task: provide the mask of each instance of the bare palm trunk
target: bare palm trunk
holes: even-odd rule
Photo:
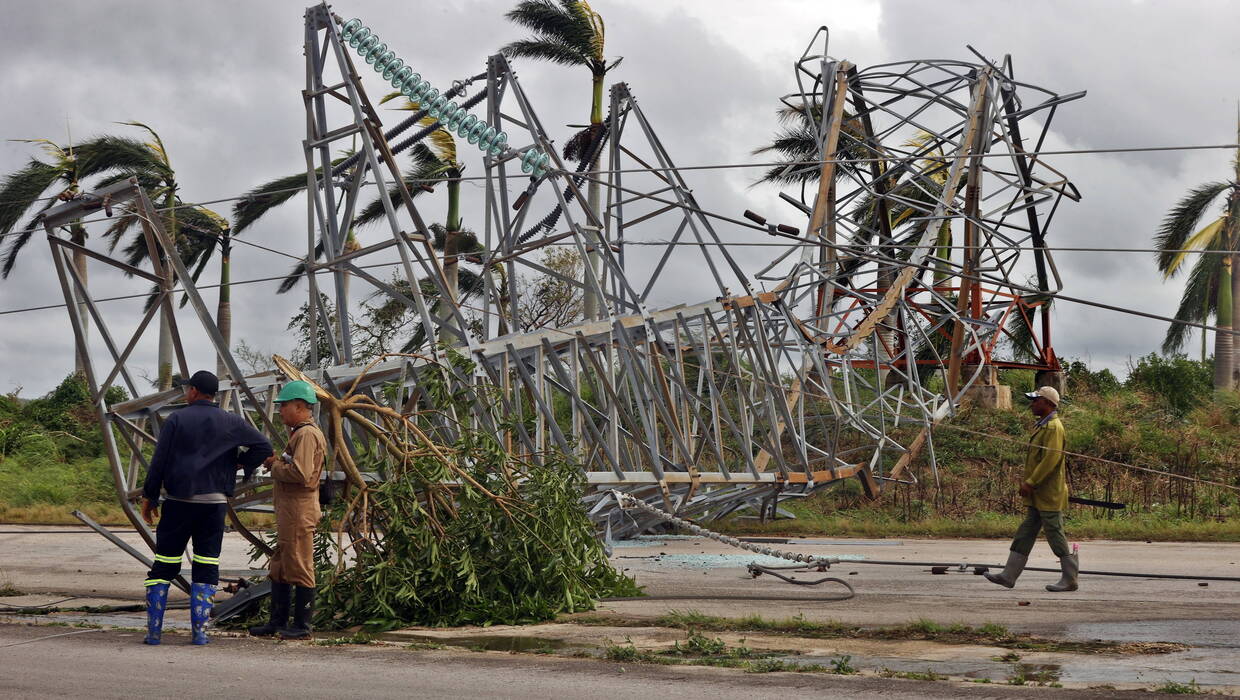
[[[165,308],[161,313],[158,348],[158,387],[160,391],[166,391],[172,387],[172,362],[173,348],[171,326],[167,319],[167,309]]]
[[[166,391],[172,387],[172,379],[173,347],[171,325],[171,319],[167,316],[173,311],[167,310],[160,315],[160,326],[158,350],[158,378],[160,391]],[[171,245],[175,248],[178,235],[175,204],[175,192],[176,188],[174,183],[168,183],[167,193],[164,199],[163,206],[167,212],[166,231]],[[164,253],[164,269],[171,275],[170,255],[178,254],[176,250],[169,250]],[[171,309],[172,305],[169,302],[165,309]]]
[[[1227,219],[1225,224],[1227,241],[1231,246],[1230,250],[1240,250],[1240,197],[1235,186],[1240,186],[1240,150],[1238,150],[1234,159],[1235,179],[1232,189],[1228,196]],[[1240,275],[1235,274],[1236,266],[1240,261],[1240,255],[1233,255],[1232,260],[1232,319],[1240,318]],[[1231,379],[1229,386],[1232,390],[1240,389],[1240,365],[1233,356]],[[1237,135],[1240,139],[1240,105],[1238,105],[1237,122]],[[1233,337],[1233,355],[1235,353]]]
[[[1201,362],[1206,364],[1208,357],[1208,331],[1204,326],[1201,330]],[[1209,298],[1207,294],[1205,303],[1203,306],[1201,318],[1203,324],[1207,324],[1209,316]]]
[[[595,232],[588,237],[591,245],[587,255],[586,263],[590,268],[594,279],[599,280],[601,258],[599,249],[602,244],[602,233],[600,207],[600,186],[597,176],[591,176],[587,187],[587,201],[594,221],[600,222],[600,227],[595,231],[592,222],[587,222],[588,230]],[[597,138],[597,126],[602,124],[602,100],[603,74],[593,76],[592,89],[591,127]],[[583,303],[584,316],[588,320],[602,317],[603,301],[587,282]],[[595,158],[587,167],[591,170],[596,170],[599,158]]]
[[[88,280],[87,258],[85,254],[79,250],[75,250],[72,259],[72,263],[81,281],[83,288],[87,288]],[[83,345],[89,341],[88,333],[90,324],[87,306],[83,298],[78,307],[78,315],[81,321],[83,340]],[[71,239],[73,243],[84,246],[86,241],[86,235],[84,227],[80,224],[75,223],[71,228]],[[86,362],[87,358],[80,353],[75,351],[75,373],[81,376],[85,376]]]
[[[1233,320],[1232,315],[1233,304],[1232,291],[1233,257],[1224,258],[1219,277],[1217,304],[1217,329],[1215,334],[1214,387],[1218,390],[1230,388],[1233,362],[1233,340],[1231,332]]]
[[[346,357],[351,356],[345,353],[345,345],[346,341],[345,324],[349,323],[348,306],[349,308],[351,275],[347,270],[342,272],[341,285],[341,295],[338,301],[334,330],[342,355]],[[356,252],[361,246],[351,228],[347,235],[341,254],[346,255]],[[351,343],[351,332],[347,338]]]
[[[463,338],[459,333],[463,330],[457,328],[451,307],[459,302],[459,259],[458,261],[461,222],[459,197],[460,193],[460,180],[449,180],[447,187],[448,193],[448,210],[445,226],[445,237],[443,255],[443,266],[448,298],[436,301],[435,316],[444,319],[439,335],[439,342],[450,345],[458,345]],[[453,177],[459,177],[459,172],[449,175]]]
[[[1230,326],[1234,328],[1236,319],[1240,317],[1240,275],[1234,272],[1240,264],[1240,255],[1231,255],[1231,321]],[[1240,365],[1235,356],[1237,345],[1234,336],[1229,336],[1232,354],[1229,371],[1229,380],[1224,387],[1235,391],[1240,385]],[[1230,241],[1235,241],[1234,235],[1236,231],[1232,230],[1232,234],[1228,237]]]
[[[221,250],[220,284],[216,323],[225,347],[231,349],[231,301],[230,278],[230,256],[231,252],[230,231],[226,229],[223,235]],[[217,355],[217,377],[224,378],[229,374],[222,355]]]

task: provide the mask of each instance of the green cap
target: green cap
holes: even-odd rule
[[[318,400],[314,390],[308,382],[302,381],[294,381],[285,385],[281,390],[276,400],[277,404],[295,399],[300,399],[305,401],[310,404],[316,404]]]

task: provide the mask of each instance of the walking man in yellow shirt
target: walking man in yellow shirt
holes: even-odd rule
[[[1046,590],[1053,592],[1075,591],[1078,587],[1079,560],[1075,554],[1070,553],[1063,525],[1063,514],[1068,504],[1064,448],[1066,432],[1056,413],[1061,397],[1053,387],[1044,386],[1024,396],[1031,400],[1030,409],[1038,419],[1029,446],[1024,468],[1024,476],[1019,492],[1027,507],[1027,513],[1012,542],[1006,567],[1000,574],[985,573],[985,578],[995,583],[1012,589],[1025,566],[1040,529],[1044,532],[1049,545],[1061,563],[1062,577],[1058,583],[1047,585]]]

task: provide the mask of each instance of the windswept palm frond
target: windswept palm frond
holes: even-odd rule
[[[1224,256],[1202,254],[1192,268],[1178,307],[1174,316],[1175,320],[1168,329],[1162,344],[1162,351],[1168,354],[1180,352],[1194,328],[1186,323],[1205,323],[1217,313],[1218,289],[1219,278],[1223,267]]]
[[[1178,271],[1183,256],[1175,251],[1186,249],[1186,244],[1193,235],[1198,224],[1211,202],[1232,185],[1226,182],[1210,182],[1195,188],[1179,201],[1163,221],[1154,239],[1155,246],[1162,251],[1157,254],[1157,269],[1168,277],[1174,276]]]
[[[62,178],[63,172],[60,168],[36,159],[31,159],[26,166],[6,176],[0,184],[0,233],[7,234],[12,233],[22,218],[56,182]],[[22,227],[23,231],[11,238],[4,253],[0,276],[7,278],[14,267],[17,255],[33,235],[33,220]],[[50,200],[45,204],[54,204],[56,200]]]
[[[573,47],[561,41],[553,40],[517,40],[507,45],[502,51],[506,56],[514,58],[525,58],[543,60],[562,65],[571,66],[590,65],[580,52]]]
[[[1164,273],[1164,278],[1169,278],[1176,275],[1187,256],[1192,255],[1189,251],[1198,250],[1224,249],[1227,243],[1226,231],[1224,229],[1228,219],[1224,216],[1220,216],[1197,232],[1182,244],[1182,249],[1160,251],[1171,255],[1170,263]]]
[[[303,261],[295,264],[291,271],[281,282],[277,290],[277,294],[284,294],[294,289],[306,274],[307,270],[307,263]],[[316,244],[314,251],[314,258],[316,261],[322,258],[324,254],[324,245],[321,239]]]
[[[425,144],[419,143],[412,150],[411,155],[415,163],[401,175],[403,182],[412,197],[416,197],[426,191],[425,187],[438,180],[442,180],[452,168],[449,164],[445,163],[434,156]],[[353,219],[354,226],[366,226],[382,219],[386,215],[382,198],[376,198],[365,206]],[[388,187],[386,195],[391,205],[395,208],[403,207],[403,202],[399,188],[394,184]]]
[[[784,185],[816,182],[821,174],[822,164],[818,162],[820,149],[819,126],[823,114],[821,102],[813,102],[807,112],[805,108],[783,105],[775,111],[782,126],[770,143],[752,151],[753,155],[774,154],[783,162],[765,171],[750,187],[765,183]],[[859,120],[845,110],[837,150],[839,161],[833,172],[835,178],[840,179],[850,171],[854,171],[859,165],[848,161],[868,158],[871,154],[865,145],[864,128]]]
[[[563,65],[581,65],[589,67],[596,78],[603,75],[611,68],[605,64],[605,29],[602,17],[582,0],[561,0],[557,3],[550,0],[523,0],[505,15],[508,19],[532,32],[534,37],[513,42],[501,48],[501,53],[508,57],[540,59]]]
[[[270,211],[284,203],[305,189],[306,181],[306,172],[299,172],[272,180],[256,187],[243,194],[241,199],[234,204],[232,209],[233,223],[233,232],[239,234],[250,227]],[[316,172],[316,176],[322,176],[320,167]]]
[[[456,139],[446,128],[440,127],[429,134],[429,146],[419,143],[415,148],[421,147],[423,151],[411,153],[411,157],[418,163],[425,161],[428,156],[444,164],[461,169],[462,167],[457,156]],[[421,104],[406,98],[398,109],[402,111],[417,112],[423,108]],[[427,114],[417,121],[417,125],[424,127],[429,127],[438,123],[438,119]],[[380,99],[380,105],[404,96],[402,92],[391,92]]]
[[[120,171],[133,173],[144,172],[153,174],[164,180],[173,180],[174,174],[168,162],[144,142],[126,137],[107,135],[88,140],[74,148],[78,178],[83,179],[94,176],[108,174]]]

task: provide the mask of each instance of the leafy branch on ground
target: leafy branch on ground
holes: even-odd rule
[[[496,410],[482,420],[456,421],[481,407],[498,405],[496,397],[460,378],[473,376],[473,363],[451,351],[445,363],[428,363],[418,381],[423,404],[409,412],[398,410],[408,402],[399,386],[388,387],[383,402],[348,389],[339,399],[319,392],[337,465],[350,476],[342,496],[322,521],[314,543],[320,594],[315,623],[320,629],[339,629],[361,624],[369,632],[411,625],[477,625],[530,623],[552,619],[560,613],[592,610],[598,598],[640,595],[636,582],[612,568],[579,499],[586,486],[582,467],[557,452],[523,460],[501,442],[507,429]],[[345,425],[370,439],[347,444]],[[384,479],[373,484],[361,475],[377,473]]]

